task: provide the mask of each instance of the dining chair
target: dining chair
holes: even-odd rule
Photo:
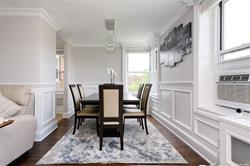
[[[100,139],[100,150],[102,150],[103,139],[104,135],[104,129],[114,129],[119,132],[121,150],[123,150],[123,142],[124,128],[123,107],[123,85],[111,85],[105,84],[107,85],[99,85],[99,95],[100,103],[99,101],[100,117],[99,133]]]
[[[82,99],[86,97],[85,94],[82,84],[76,84],[80,97],[80,99]],[[86,107],[84,106],[89,107],[99,107],[99,105],[86,105],[81,107]]]
[[[137,93],[137,96],[136,96],[140,101],[141,99],[141,97],[143,90],[145,84],[141,83],[139,86]],[[124,105],[124,108],[133,109],[138,109],[140,106],[140,104],[136,104],[138,105]]]
[[[143,123],[142,119],[144,119],[146,133],[148,136],[147,119],[147,108],[148,100],[150,92],[152,85],[153,84],[145,84],[142,94],[141,102],[140,104],[140,108],[136,109],[131,109],[125,108],[124,111],[124,118],[127,119],[131,118],[138,119],[139,119],[142,125],[142,127],[144,130]]]
[[[97,133],[99,133],[98,128],[98,124],[99,118],[98,109],[97,109],[93,107],[84,107],[82,108],[80,104],[80,96],[76,85],[72,84],[69,85],[69,86],[72,96],[74,107],[74,125],[73,133],[74,135],[77,127],[79,129],[80,122],[82,118],[94,118],[96,119],[96,123]]]

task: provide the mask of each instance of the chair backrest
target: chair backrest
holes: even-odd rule
[[[141,110],[144,111],[145,114],[146,112],[147,107],[148,99],[152,85],[153,84],[145,84],[142,94],[141,105]]]
[[[75,113],[79,112],[80,110],[80,97],[79,92],[76,85],[72,84],[69,85],[69,86],[72,96],[74,105]]]
[[[123,111],[123,85],[113,85],[107,84],[105,85],[99,85],[99,98],[100,100],[99,104],[100,112],[100,124],[103,124],[103,122],[119,122],[120,124],[122,123]]]
[[[140,84],[138,89],[137,96],[138,99],[141,99],[142,92],[144,87],[144,84]]]
[[[82,99],[86,96],[85,95],[84,91],[82,85],[82,84],[77,84],[77,86],[81,100]]]

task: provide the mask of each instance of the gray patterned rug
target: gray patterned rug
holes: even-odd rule
[[[72,135],[72,127],[68,132],[39,160],[37,164],[65,164],[74,163],[78,164],[80,163],[84,164],[91,163],[138,163],[142,164],[144,163],[165,164],[169,163],[172,164],[183,163],[183,164],[187,163],[186,161],[166,139],[162,135],[148,120],[149,135],[146,135],[146,131],[141,128],[136,120],[126,120],[125,126],[124,141],[124,149],[122,152],[120,149],[120,143],[119,138],[105,137],[103,141],[103,147],[102,151],[99,151],[99,138],[96,133],[95,124],[95,120],[86,120],[84,123],[76,133],[75,135]]]

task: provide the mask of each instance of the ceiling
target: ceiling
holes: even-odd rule
[[[64,36],[67,36],[68,40],[70,38],[75,44],[85,46],[98,46],[103,45],[105,36],[105,28],[104,19],[114,18],[116,20],[115,29],[118,41],[122,43],[144,43],[151,34],[154,33],[159,32],[164,25],[168,23],[171,18],[174,17],[177,12],[185,6],[181,0],[0,0],[0,7],[21,8],[42,8],[48,12],[48,13],[62,29],[58,32]]]

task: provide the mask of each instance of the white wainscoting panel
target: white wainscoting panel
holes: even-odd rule
[[[167,89],[161,89],[161,107],[160,111],[166,115],[167,117],[171,118],[174,110],[173,104],[174,104],[173,92],[171,90]]]
[[[42,86],[37,85],[35,86],[33,86],[31,92],[34,94],[35,98],[35,116],[37,120],[37,129],[35,139],[35,141],[41,141],[45,138],[52,132],[57,128],[57,122],[55,118],[55,96],[56,86],[54,85],[40,85]]]
[[[174,95],[174,106],[173,119],[178,123],[184,127],[190,130],[192,129],[192,92],[187,90],[173,89]]]
[[[152,111],[156,111],[157,113],[159,110],[159,101],[158,97],[154,96],[150,96],[149,101],[149,113],[151,114]]]
[[[195,117],[194,120],[194,130],[195,134],[196,134],[203,139],[207,141],[214,146],[218,148],[219,134],[219,126],[212,123],[202,118]]]

